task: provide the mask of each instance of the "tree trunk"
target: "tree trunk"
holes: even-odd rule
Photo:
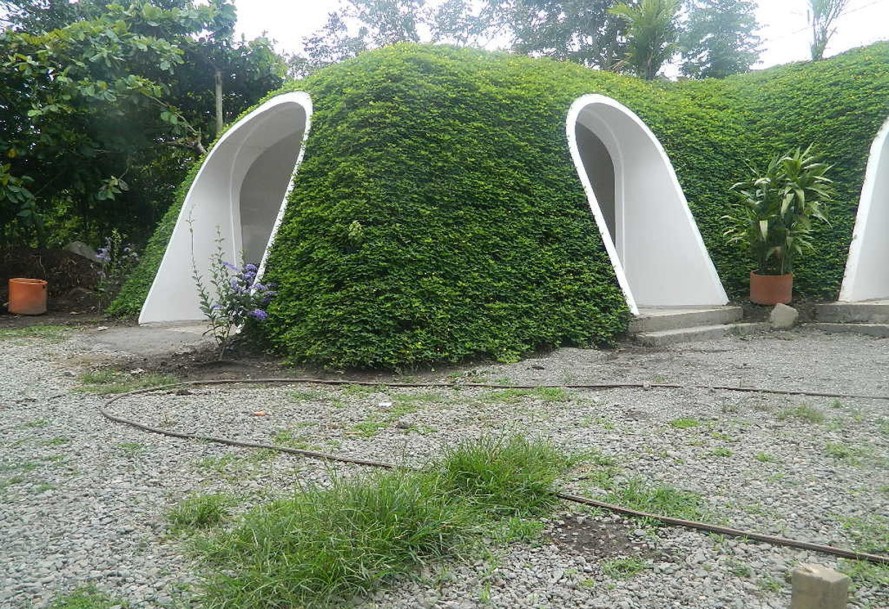
[[[224,127],[223,106],[223,97],[222,74],[220,70],[216,68],[215,73],[215,91],[216,113],[216,136],[218,137],[222,132]]]

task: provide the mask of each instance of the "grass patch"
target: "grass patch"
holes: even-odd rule
[[[218,609],[254,609],[272,607],[337,607],[347,600],[376,589],[383,583],[433,560],[462,554],[502,520],[509,537],[530,536],[536,529],[521,520],[547,512],[554,506],[553,483],[570,461],[547,445],[516,438],[502,441],[482,440],[454,448],[443,461],[420,471],[381,472],[351,479],[334,478],[330,489],[305,490],[290,498],[254,508],[234,530],[219,534],[199,549],[208,567],[205,590],[208,605]]]
[[[889,518],[873,514],[863,517],[848,517],[841,520],[844,529],[853,539],[856,549],[870,553],[885,555],[889,555]]]
[[[835,459],[847,462],[852,465],[859,465],[862,459],[873,455],[873,451],[868,446],[856,446],[840,443],[826,443],[824,450],[825,454]]]
[[[417,393],[403,393],[392,396],[393,403],[397,406],[415,406],[444,403],[450,401],[444,394],[436,392],[421,392]]]
[[[129,457],[134,457],[142,453],[146,450],[146,446],[144,444],[136,442],[124,442],[117,444],[115,448],[123,455]]]
[[[825,415],[819,410],[806,404],[802,404],[796,407],[784,409],[779,412],[776,416],[779,420],[784,421],[793,420],[813,424],[822,424],[825,420]]]
[[[612,503],[649,513],[691,520],[701,520],[704,515],[703,508],[704,502],[701,496],[696,493],[682,490],[667,486],[649,486],[641,478],[632,478],[627,480],[620,486],[613,489],[606,495],[605,502]],[[649,524],[658,524],[658,521],[651,520]]]
[[[889,566],[876,564],[864,561],[858,561],[842,559],[837,570],[849,576],[852,581],[852,588],[855,589],[860,587],[875,588],[878,590],[886,590],[889,586]]]
[[[371,438],[376,436],[384,429],[388,427],[389,423],[388,421],[383,421],[375,418],[371,418],[356,424],[352,427],[352,431],[361,438]]]
[[[99,370],[82,374],[79,379],[81,385],[75,389],[82,392],[103,395],[126,393],[132,391],[177,383],[178,379],[174,376],[166,374],[146,373],[136,375],[112,370]]]
[[[114,599],[102,592],[93,586],[88,586],[79,588],[73,591],[58,597],[49,605],[49,609],[110,609],[114,607],[126,608],[130,606],[129,603]]]
[[[65,326],[43,325],[34,325],[18,328],[8,328],[0,329],[0,340],[29,339],[33,338],[57,341],[64,339],[70,332],[72,328]]]
[[[694,428],[700,426],[700,422],[696,419],[692,418],[677,418],[669,422],[670,426],[679,429],[685,429]]]
[[[187,498],[169,512],[167,518],[172,532],[177,534],[188,533],[217,526],[225,521],[229,516],[228,507],[232,500],[224,495],[208,494],[206,495],[195,495]]]
[[[44,442],[44,445],[49,446],[63,446],[71,443],[71,439],[70,438],[63,436],[58,436]]]
[[[322,391],[314,390],[294,390],[289,392],[290,399],[297,402],[323,402],[332,399],[328,394]]]
[[[570,395],[568,391],[562,388],[554,387],[540,387],[531,389],[508,389],[488,391],[481,398],[483,402],[492,403],[515,403],[524,399],[535,399],[546,403],[563,402],[570,400]]]
[[[642,572],[647,568],[647,564],[642,559],[636,558],[619,558],[603,561],[601,565],[604,574],[613,579],[629,579]]]
[[[725,447],[717,447],[712,450],[711,453],[713,456],[722,457],[730,457],[734,454],[731,450]]]
[[[764,452],[759,452],[753,457],[758,461],[764,463],[777,463],[779,460],[772,455]]]
[[[20,427],[23,429],[41,429],[47,427],[50,423],[50,421],[46,419],[36,419],[22,424]]]

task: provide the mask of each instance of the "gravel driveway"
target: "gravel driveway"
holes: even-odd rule
[[[628,485],[680,489],[697,494],[707,518],[727,525],[821,543],[889,553],[889,401],[787,397],[701,389],[526,392],[444,388],[401,390],[385,388],[241,385],[142,395],[113,404],[116,414],[166,428],[323,450],[387,461],[421,464],[461,438],[512,432],[548,439],[567,450],[592,455],[564,481],[570,492],[601,498]],[[234,497],[241,511],[302,484],[325,483],[333,474],[352,475],[360,468],[150,435],[105,421],[97,411],[106,398],[75,390],[79,375],[97,355],[72,333],[56,338],[0,338],[0,564],[0,608],[45,607],[60,594],[89,583],[134,607],[188,607],[199,578],[183,539],[168,532],[165,514],[186,496],[196,493],[225,493]],[[789,608],[788,572],[805,561],[854,571],[852,607],[889,608],[887,572],[817,554],[666,527],[657,528],[567,505],[537,543],[492,546],[490,555],[472,564],[440,566],[366,600],[362,608],[584,607],[597,608]],[[829,335],[803,330],[682,345],[662,351],[624,347],[613,351],[566,349],[511,365],[483,365],[440,374],[440,381],[560,384],[628,381],[750,386],[889,396],[889,340],[853,335]]]

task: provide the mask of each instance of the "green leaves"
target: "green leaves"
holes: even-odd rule
[[[814,249],[810,236],[812,228],[810,218],[828,222],[822,206],[833,200],[832,181],[825,176],[830,166],[819,161],[810,146],[804,150],[800,148],[772,159],[764,175],[734,185],[732,189],[738,191],[741,199],[735,213],[723,217],[729,224],[724,233],[732,242],[746,245],[757,260],[757,273],[762,274],[783,274],[793,272],[796,257]]]

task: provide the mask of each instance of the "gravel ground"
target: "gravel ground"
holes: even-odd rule
[[[603,498],[607,482],[620,488],[632,480],[690,491],[701,495],[708,518],[732,526],[850,548],[884,543],[889,531],[889,402],[863,399],[794,398],[703,389],[582,391],[526,394],[488,390],[225,386],[145,395],[116,402],[112,408],[119,415],[166,428],[322,450],[387,461],[422,464],[459,440],[486,434],[517,433],[548,439],[567,450],[599,456],[571,472],[564,485],[570,492]],[[325,484],[332,475],[353,475],[359,468],[156,436],[107,422],[96,412],[106,398],[75,391],[79,374],[97,354],[71,335],[61,339],[3,339],[0,334],[0,392],[0,608],[44,607],[65,591],[90,583],[135,607],[187,607],[199,580],[182,538],[169,534],[165,514],[188,494],[218,492],[236,496],[240,510],[305,484]],[[583,607],[598,608],[789,608],[788,572],[804,561],[848,569],[856,566],[827,556],[678,529],[656,528],[566,505],[536,543],[491,547],[491,554],[474,563],[442,566],[400,583],[362,603],[363,608]],[[682,345],[665,350],[620,349],[612,351],[566,349],[511,365],[488,365],[441,374],[438,380],[544,384],[625,381],[734,385],[889,395],[889,341],[856,335],[827,335],[805,330]],[[869,578],[855,577],[851,607],[881,609],[889,608],[889,591]],[[635,557],[639,573],[622,575],[616,568]]]

